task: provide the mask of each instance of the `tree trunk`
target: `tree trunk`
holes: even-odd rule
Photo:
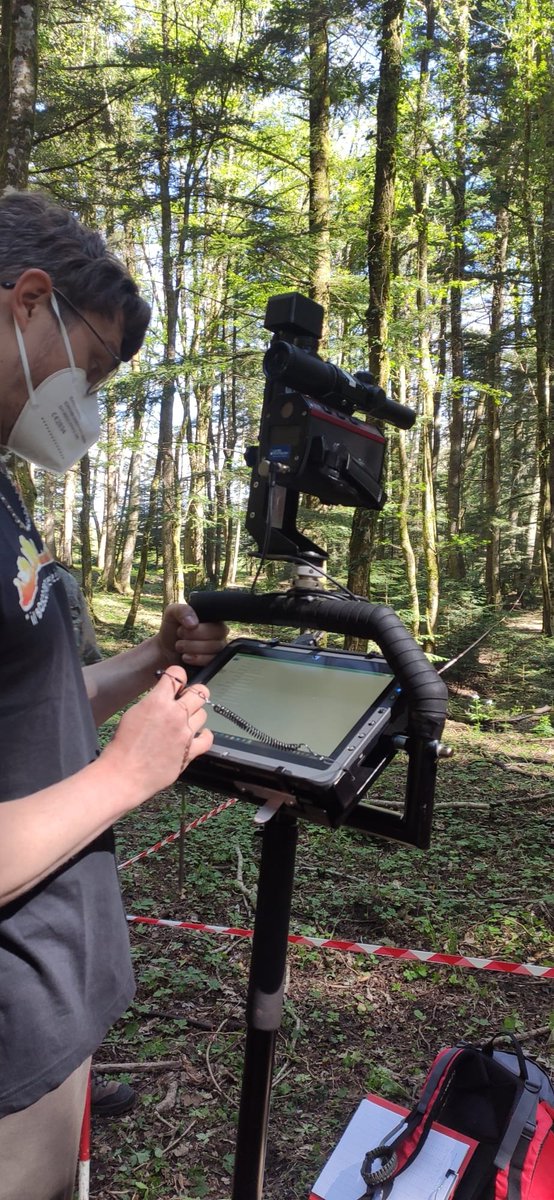
[[[41,525],[41,530],[44,541],[50,552],[54,558],[58,558],[56,528],[56,478],[48,472],[45,472],[43,476],[42,494],[43,498],[43,511],[44,513]]]
[[[329,121],[330,108],[329,85],[329,52],[328,29],[329,15],[325,6],[315,0],[311,0],[309,15],[309,146],[310,168],[309,202],[310,284],[310,297],[323,306],[325,315],[322,336],[320,343],[320,354],[325,355],[328,336],[328,319],[331,266],[330,241],[330,195],[329,172],[330,148]]]
[[[441,415],[444,386],[447,370],[447,339],[448,307],[446,294],[444,295],[440,305],[439,322],[439,331],[437,349],[438,368],[433,397],[433,427],[432,450],[432,475],[435,489],[436,483],[441,445],[441,437],[442,419]]]
[[[147,573],[148,561],[153,529],[157,511],[161,477],[161,459],[159,454],[150,486],[148,509],[143,530],[140,559],[130,607],[121,631],[126,634],[133,630],[135,623]]]
[[[198,409],[194,439],[191,430],[190,439],[191,480],[185,524],[184,541],[184,569],[186,594],[201,582],[204,572],[205,527],[207,504],[207,482],[209,451],[208,442],[210,413],[211,409],[211,387],[205,386],[197,389],[197,399]]]
[[[536,389],[537,423],[536,448],[539,486],[536,547],[540,574],[542,598],[542,632],[549,637],[554,636],[554,620],[552,588],[552,511],[551,478],[550,388],[553,347],[554,201],[554,144],[552,91],[554,87],[554,71],[552,65],[552,47],[546,53],[550,85],[543,98],[540,115],[542,119],[542,142],[546,165],[542,201],[542,227],[538,246],[532,200],[532,170],[535,165],[536,143],[533,139],[533,116],[530,98],[525,101],[523,166],[524,184],[524,208],[531,269],[533,315],[536,332]],[[534,62],[539,56],[538,47],[530,44],[528,52]]]
[[[400,538],[409,591],[412,614],[412,631],[416,638],[419,632],[420,616],[419,599],[417,585],[417,572],[416,561],[409,528],[410,486],[410,473],[406,442],[406,433],[402,430],[396,430],[394,436],[397,446],[399,470],[399,508],[398,515]],[[405,381],[401,380],[398,399],[400,403],[405,403],[401,397],[405,389]],[[405,367],[400,367],[400,376],[405,375]]]
[[[143,436],[144,402],[141,397],[140,404],[135,401],[133,408],[133,447],[129,466],[128,505],[128,513],[121,554],[121,560],[118,575],[119,590],[124,594],[128,594],[131,587],[131,577],[139,525],[140,513],[140,492],[141,472],[143,457]]]
[[[88,453],[80,460],[80,468],[82,499],[82,504],[80,515],[81,561],[81,587],[92,613],[93,586],[91,545],[90,538],[90,526],[92,502],[91,492],[90,460]]]
[[[29,162],[33,139],[38,66],[37,43],[39,0],[2,0],[0,51],[0,193],[10,189],[24,189],[27,185]]]
[[[460,542],[462,523],[462,481],[464,426],[464,380],[463,285],[466,255],[465,242],[467,165],[466,158],[468,111],[468,72],[469,0],[454,0],[452,37],[453,55],[453,84],[452,109],[454,144],[454,175],[450,182],[453,202],[452,221],[452,275],[450,293],[451,351],[452,380],[451,385],[450,440],[447,496],[449,541],[448,568],[451,579],[462,580],[465,576],[465,564]]]
[[[420,418],[422,534],[423,554],[426,568],[425,649],[433,652],[435,644],[435,631],[438,614],[440,588],[437,537],[434,452],[435,408],[434,401],[435,383],[430,350],[431,327],[429,313],[428,272],[429,242],[429,182],[423,159],[424,145],[423,138],[428,110],[429,65],[435,35],[435,13],[434,0],[429,0],[426,9],[426,31],[420,59],[420,72],[414,130],[414,174],[413,189],[417,234],[417,280],[416,304],[418,316],[419,360],[418,393]]]
[[[61,560],[64,565],[69,568],[73,566],[73,544],[74,522],[74,512],[76,492],[76,468],[66,471],[64,478],[63,528],[61,552]]]
[[[105,478],[105,490],[103,540],[103,582],[110,591],[115,591],[117,522],[118,512],[119,453],[115,403],[113,396],[107,395],[106,400],[107,424],[107,456]]]
[[[397,149],[398,111],[401,79],[402,29],[405,0],[385,0],[382,10],[381,52],[378,101],[377,107],[376,150],[373,202],[368,231],[367,256],[370,296],[367,317],[370,370],[381,387],[386,387],[389,371],[387,347],[387,323],[390,286]],[[375,522],[375,515],[363,509],[355,509],[350,541],[348,587],[357,594],[370,594],[369,580]]]
[[[505,277],[509,228],[509,213],[507,207],[501,206],[496,214],[496,239],[490,328],[488,383],[486,398],[486,425],[487,429],[485,491],[486,529],[487,545],[486,549],[485,582],[487,604],[497,609],[501,603],[500,566],[500,528],[498,520],[498,509],[500,494],[501,445],[500,440],[500,400],[502,339],[505,298]],[[496,191],[501,192],[500,180]]]
[[[162,490],[162,529],[163,597],[164,606],[180,598],[181,586],[179,566],[176,560],[175,527],[175,507],[179,492],[175,467],[173,425],[175,390],[175,377],[176,343],[178,316],[178,288],[174,272],[178,269],[173,250],[172,171],[174,166],[172,156],[172,112],[174,108],[172,69],[172,50],[169,39],[169,23],[167,0],[162,0],[161,10],[164,69],[163,92],[157,114],[159,189],[161,220],[162,273],[165,313],[164,360],[168,369],[162,385],[158,450],[160,462]]]

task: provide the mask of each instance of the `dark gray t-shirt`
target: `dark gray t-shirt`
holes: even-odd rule
[[[113,834],[109,830],[34,889],[0,909],[0,1117],[26,1107],[57,1086],[100,1044],[109,1026],[123,1013],[134,993],[127,929],[115,865]],[[93,760],[97,753],[96,732],[77,654],[66,595],[53,563],[8,477],[0,469],[0,801],[13,800],[65,779]]]

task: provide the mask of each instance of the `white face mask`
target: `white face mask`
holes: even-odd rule
[[[56,297],[52,296],[51,301],[66,349],[70,366],[47,377],[37,388],[33,388],[27,354],[19,325],[14,321],[16,334],[28,392],[28,398],[8,438],[7,446],[35,465],[56,473],[64,473],[76,463],[98,439],[100,432],[100,418],[97,394],[88,394],[88,382],[84,370],[76,367],[69,339],[59,311]]]

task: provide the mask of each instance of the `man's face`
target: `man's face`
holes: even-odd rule
[[[3,297],[0,354],[0,444],[5,444],[14,425],[28,398],[27,388],[13,328],[13,319],[18,320],[27,353],[33,386],[37,387],[49,376],[69,366],[68,356],[60,328],[48,291],[23,305],[11,304],[12,292]],[[113,319],[85,309],[79,314],[66,307],[62,302],[60,307],[73,353],[76,367],[84,369],[91,391],[95,390],[113,370],[119,361],[119,354],[123,333],[123,314],[119,311]]]

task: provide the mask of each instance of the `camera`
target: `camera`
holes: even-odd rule
[[[323,307],[297,292],[271,297],[267,306],[264,325],[274,336],[264,358],[265,387],[258,446],[247,448],[246,461],[252,472],[246,526],[263,557],[294,557],[312,553],[325,559],[325,553],[296,529],[299,492],[316,497],[324,504],[381,509],[387,500],[381,483],[384,469],[386,440],[380,428],[370,420],[389,422],[404,430],[412,427],[416,416],[412,410],[389,399],[366,370],[351,374],[318,356],[317,349],[322,332]],[[371,419],[363,421],[353,414],[358,410]]]

